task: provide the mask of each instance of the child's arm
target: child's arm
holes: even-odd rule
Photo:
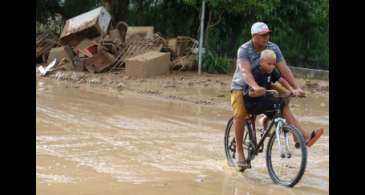
[[[258,97],[263,95],[258,92],[252,89],[252,87],[249,87],[248,95],[251,97]]]
[[[287,80],[286,81],[283,77],[279,77],[281,78],[277,81],[286,88],[292,93],[294,94],[294,90],[290,85]]]

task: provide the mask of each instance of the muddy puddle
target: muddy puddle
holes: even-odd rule
[[[329,189],[329,147],[328,132],[315,146],[309,150],[309,156],[307,170],[302,180],[295,188],[291,189],[274,185],[268,175],[265,164],[264,152],[254,159],[252,169],[248,170],[242,175],[226,165],[223,146],[224,127],[231,114],[230,110],[225,108],[187,103],[171,100],[162,100],[145,96],[138,96],[127,94],[112,95],[104,91],[93,90],[86,90],[70,87],[63,83],[49,80],[38,80],[36,84],[36,154],[36,194],[198,194],[242,195],[263,194],[328,194]],[[294,112],[307,128],[322,126],[328,130],[328,99],[309,97],[308,98],[295,100]],[[315,106],[322,103],[322,106]]]

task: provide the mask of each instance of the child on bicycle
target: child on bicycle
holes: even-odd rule
[[[262,87],[268,90],[272,90],[272,84],[278,81],[282,85],[286,88],[292,93],[296,92],[293,89],[285,79],[281,77],[279,72],[275,68],[276,60],[276,56],[273,50],[266,49],[261,52],[260,61],[260,65],[255,67],[251,70],[254,78],[257,84]],[[259,114],[264,113],[267,115],[269,115],[266,111],[275,109],[273,107],[275,100],[272,96],[259,96],[255,93],[251,89],[246,83],[243,88],[244,97],[245,101],[245,106],[247,111],[252,114]],[[273,118],[270,115],[269,118]]]
[[[266,49],[261,52],[260,59],[260,65],[255,67],[251,71],[253,76],[257,84],[262,87],[268,90],[271,90],[274,83],[278,82],[288,90],[292,95],[297,96],[296,92],[283,77],[281,77],[279,72],[275,69],[276,59],[276,55],[274,51]],[[252,114],[258,114],[265,113],[266,116],[262,122],[265,129],[269,121],[273,117],[273,113],[268,113],[267,110],[272,110],[276,99],[271,96],[259,96],[253,92],[249,86],[246,83],[243,88],[244,97],[245,101],[245,106],[247,111]],[[319,128],[321,129],[314,130],[307,139],[306,142],[307,146],[310,146],[316,142],[323,133],[323,128]],[[281,109],[285,118],[285,109],[288,105],[286,102]],[[295,147],[299,147],[297,143]]]

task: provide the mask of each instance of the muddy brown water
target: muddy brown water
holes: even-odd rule
[[[226,164],[223,146],[224,127],[231,114],[230,109],[224,109],[169,100],[165,100],[127,94],[114,95],[95,89],[87,90],[70,87],[64,83],[48,80],[37,80],[36,95],[36,188],[37,194],[183,194],[203,194],[236,195],[269,194],[328,194],[329,182],[328,97],[310,97],[303,99],[294,99],[293,104],[294,112],[307,128],[322,126],[326,128],[327,132],[309,151],[308,165],[304,177],[295,188],[287,188],[272,184],[265,165],[265,154],[261,153],[253,162],[253,167],[242,174],[238,173]]]

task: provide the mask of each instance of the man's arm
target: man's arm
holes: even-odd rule
[[[250,63],[243,60],[238,60],[239,66],[241,71],[243,75],[244,80],[250,87],[255,88],[259,87],[254,78],[251,71],[251,65]]]
[[[241,71],[242,72],[245,83],[250,86],[253,90],[253,96],[261,96],[265,94],[265,88],[259,86],[256,82],[252,74],[251,69],[251,64],[248,62],[244,60],[238,60],[237,62]]]
[[[288,82],[287,80],[282,77],[278,80],[278,82],[291,92],[294,93],[294,89],[292,87]]]
[[[274,45],[274,50],[277,56],[277,62],[276,66],[279,70],[283,78],[287,80],[292,87],[297,90],[302,92],[304,96],[304,91],[301,89],[300,88],[287,64],[285,59],[279,47],[275,44]]]
[[[285,60],[281,60],[281,62],[277,63],[277,68],[278,68],[280,72],[282,77],[287,80],[290,85],[295,89],[298,89],[299,87],[299,86],[296,81],[291,71],[287,65]]]
[[[303,97],[305,96],[305,94],[304,90],[301,89],[295,79],[291,71],[287,65],[285,60],[281,60],[277,65],[276,67],[278,68],[282,76],[288,83],[289,84],[293,87],[295,92],[294,93],[296,96]]]

